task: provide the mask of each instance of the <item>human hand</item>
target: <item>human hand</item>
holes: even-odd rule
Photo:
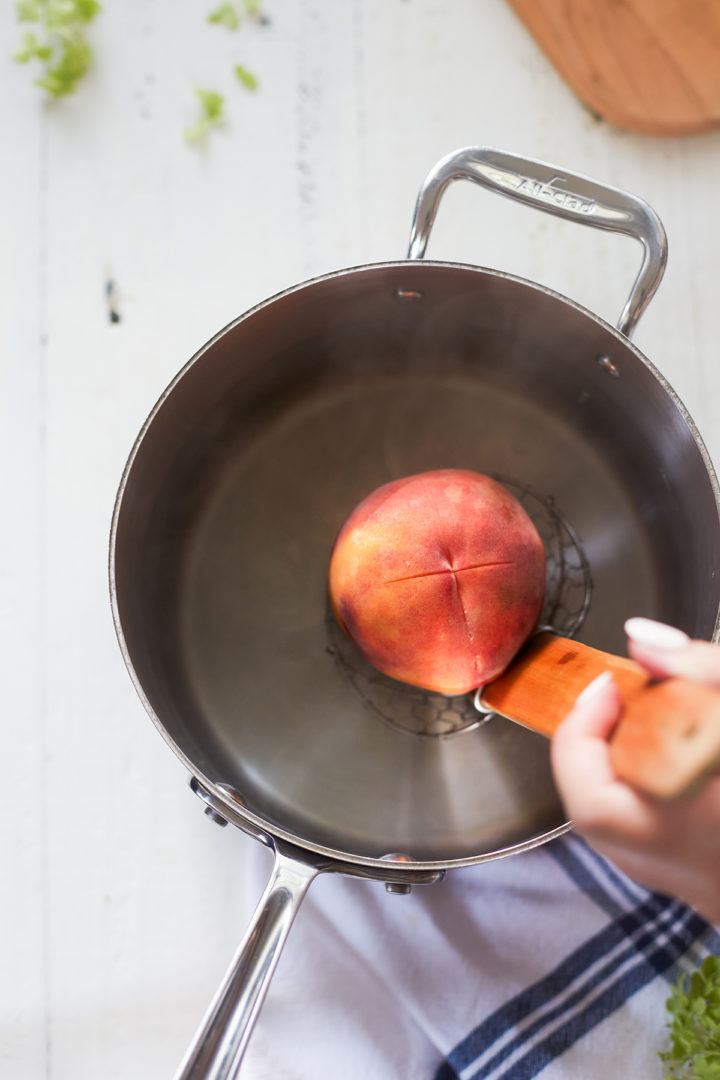
[[[633,879],[649,888],[673,895],[691,905],[712,922],[720,922],[720,774],[708,778],[698,790],[670,802],[646,796],[618,779],[611,766],[609,739],[621,713],[620,695],[608,672],[592,682],[578,698],[573,709],[554,734],[551,747],[553,772],[565,809],[577,832]],[[720,647],[690,640],[682,631],[639,617],[626,622],[630,656],[656,676],[683,676],[720,689]]]

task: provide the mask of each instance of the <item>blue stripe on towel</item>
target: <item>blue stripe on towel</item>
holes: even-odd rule
[[[547,975],[516,995],[487,1018],[456,1047],[450,1057],[453,1066],[461,1071],[465,1069],[492,1045],[522,1021],[527,1021],[533,1014],[550,1006],[553,1000],[565,995],[574,982],[587,977],[588,972],[600,963],[600,972],[607,968],[606,956],[613,950],[622,949],[620,957],[614,959],[615,964],[637,950],[633,938],[640,936],[639,948],[645,944],[646,926],[653,925],[674,903],[652,897],[635,911],[627,912],[588,939]],[[577,993],[572,993],[571,1005],[577,1005]],[[533,1032],[545,1021],[539,1020],[533,1026]]]
[[[548,845],[546,850],[575,884],[607,914],[614,918],[627,908],[647,898],[650,891],[636,884],[615,868],[580,838],[571,834]]]
[[[635,884],[577,837],[567,837],[548,846],[547,851],[564,871],[612,920],[564,959],[555,969],[499,1007],[455,1047],[434,1075],[437,1080],[529,1080],[658,975],[668,977],[683,956],[694,946],[705,953],[718,936],[698,914],[684,904]]]
[[[652,895],[651,891],[632,880],[578,836],[571,833],[547,845],[544,851],[551,856],[578,887],[604,911],[613,918],[628,908],[626,904],[618,904],[617,897],[618,891],[634,904]],[[692,961],[692,966],[708,953],[720,956],[720,932],[708,923],[699,941],[699,959]],[[679,972],[675,968],[665,973],[669,981],[674,981]],[[608,885],[612,887],[614,895],[609,894]]]
[[[685,907],[681,923],[676,923],[670,938],[646,957],[638,953],[629,964],[625,964],[623,972],[598,993],[594,993],[601,982],[600,978],[590,980],[581,993],[570,998],[564,1006],[548,1012],[526,1032],[510,1042],[501,1054],[476,1070],[462,1072],[465,1080],[479,1080],[493,1075],[496,1080],[528,1080],[624,1003],[635,993],[670,967],[704,929],[705,921]]]
[[[451,1064],[449,1060],[445,1060],[435,1073],[434,1080],[459,1080],[459,1075]]]

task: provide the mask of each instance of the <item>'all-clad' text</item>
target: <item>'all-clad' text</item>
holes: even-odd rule
[[[526,177],[520,177],[514,188],[519,192],[527,194],[535,198],[544,200],[574,211],[586,214],[592,213],[596,204],[590,200],[584,199],[572,193],[561,190]]]

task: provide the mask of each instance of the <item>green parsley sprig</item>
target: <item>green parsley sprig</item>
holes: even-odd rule
[[[241,10],[247,17],[258,19],[262,17],[262,0],[242,0],[238,5],[226,0],[207,16],[207,21],[212,24],[223,25],[232,30],[236,30],[241,22]]]
[[[197,142],[204,138],[212,129],[221,125],[223,121],[225,100],[223,96],[215,91],[207,89],[197,89],[195,93],[201,105],[201,116],[195,124],[185,130],[185,137],[188,142]]]
[[[665,1080],[720,1080],[720,956],[708,956],[690,977],[682,976],[674,986],[665,1006],[672,1017],[668,1022],[670,1049],[659,1054],[666,1068]]]
[[[42,76],[36,80],[36,85],[46,90],[51,97],[57,98],[70,94],[91,66],[93,53],[85,34],[86,28],[101,10],[101,5],[95,0],[18,0],[16,10],[19,23],[34,25],[35,29],[26,31],[23,36],[22,47],[13,58],[23,64],[37,59],[44,66]]]
[[[251,71],[242,65],[239,64],[234,67],[234,72],[237,78],[246,89],[252,91],[256,90],[258,87],[258,79]]]
[[[226,26],[229,30],[234,30],[238,28],[240,23],[240,16],[234,4],[228,2],[222,4],[207,16],[207,23]]]
[[[188,142],[197,143],[204,139],[210,131],[223,123],[225,102],[224,97],[215,91],[198,88],[195,92],[201,104],[202,114],[199,120],[191,127],[185,130],[185,137]],[[241,10],[246,17],[260,21],[264,20],[262,9],[262,0],[241,0],[237,3],[224,0],[214,10],[207,15],[207,22],[214,25],[219,25],[236,32],[242,20]],[[242,64],[236,64],[234,68],[235,77],[247,91],[255,91],[258,86],[258,79],[252,71]]]

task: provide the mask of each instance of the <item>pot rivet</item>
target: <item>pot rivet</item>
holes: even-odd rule
[[[200,782],[195,776],[191,776],[189,780],[189,785],[192,791],[206,804],[205,809],[205,814],[215,823],[223,827],[228,824],[228,820],[215,810],[211,803],[211,794]]]
[[[412,889],[411,884],[403,882],[396,882],[390,881],[385,883],[386,892],[394,894],[405,895],[410,893]],[[414,861],[412,857],[402,853],[391,853],[382,857],[382,861],[391,861],[409,863]]]
[[[230,796],[235,803],[242,807],[246,807],[246,802],[244,798],[236,788],[229,784],[223,783],[219,783],[217,786],[225,793]]]
[[[597,362],[606,372],[615,377],[619,377],[620,373],[619,369],[615,365],[607,355],[601,355],[597,357]]]
[[[393,894],[406,895],[411,893],[412,887],[410,884],[397,882],[385,882],[385,888],[387,892]]]
[[[402,300],[423,300],[423,293],[418,290],[413,290],[397,289],[395,293],[395,298]]]

